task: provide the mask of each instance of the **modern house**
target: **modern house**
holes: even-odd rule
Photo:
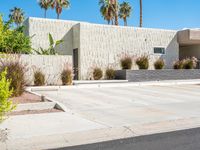
[[[157,59],[162,57],[165,61],[166,65],[166,69],[172,68],[174,61],[187,57],[194,56],[200,59],[200,30],[193,29],[189,29],[181,31],[157,29],[140,28],[130,27],[115,26],[95,24],[83,22],[69,21],[49,19],[35,18],[30,17],[24,23],[27,27],[26,34],[30,36],[35,35],[32,39],[32,44],[34,49],[43,48],[48,48],[49,42],[48,37],[48,33],[51,33],[54,39],[58,40],[62,39],[64,42],[56,48],[59,54],[66,55],[70,55],[73,59],[72,63],[75,70],[75,79],[89,79],[91,75],[92,68],[96,66],[101,67],[103,70],[109,66],[115,67],[113,68],[117,69],[120,67],[119,62],[123,55],[139,56],[144,55],[149,55],[151,65],[151,69],[153,69],[153,62]],[[133,69],[138,69],[135,65]]]

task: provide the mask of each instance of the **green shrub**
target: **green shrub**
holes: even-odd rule
[[[124,70],[133,68],[132,67],[133,63],[132,62],[132,58],[130,56],[126,56],[120,60],[121,68]]]
[[[72,83],[72,78],[73,78],[72,74],[72,70],[70,69],[64,69],[61,74],[61,78],[63,86],[64,85],[71,85]]]
[[[0,83],[0,122],[2,122],[6,117],[6,115],[7,113],[12,111],[16,107],[9,98],[12,96],[13,92],[14,91],[10,88],[11,82],[10,80],[6,79],[7,72],[6,71],[2,71],[4,72],[1,72]]]
[[[11,96],[18,96],[22,95],[25,90],[26,81],[25,78],[25,66],[18,61],[6,61],[6,62],[2,64],[1,69],[2,70],[8,69],[7,70],[7,72],[6,76],[8,80],[9,79],[11,81],[10,86],[11,89],[13,89],[13,95]]]
[[[136,59],[136,64],[138,65],[139,69],[148,69],[149,67],[149,60],[148,56],[144,55],[145,56],[142,56]]]
[[[93,79],[96,80],[100,80],[103,76],[103,70],[102,72],[101,68],[94,68],[93,73]]]
[[[115,70],[111,68],[107,68],[106,71],[106,79],[111,80],[115,78]]]
[[[165,64],[164,60],[162,59],[158,59],[154,64],[155,69],[160,70],[164,68]]]
[[[7,53],[14,53],[27,54],[31,53],[31,42],[30,37],[26,36],[23,32],[22,28],[18,29],[11,29],[10,24],[12,23],[11,21],[5,24],[3,21],[2,16],[0,16],[0,52]]]
[[[175,62],[173,66],[174,69],[183,69],[183,61],[179,60]]]
[[[37,86],[44,86],[45,84],[45,75],[39,70],[35,72],[34,75],[34,85]]]

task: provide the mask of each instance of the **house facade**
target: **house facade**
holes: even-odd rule
[[[72,62],[75,72],[75,79],[90,79],[92,71],[94,67],[100,67],[105,70],[108,67],[112,67],[115,69],[120,69],[120,60],[124,55],[128,55],[133,56],[133,58],[144,55],[148,55],[150,59],[150,69],[153,69],[153,63],[159,58],[164,59],[166,64],[165,68],[170,70],[173,66],[173,62],[180,58],[184,58],[188,56],[197,56],[200,60],[200,45],[198,46],[200,42],[200,31],[196,30],[191,30],[177,31],[173,30],[151,29],[145,28],[125,27],[95,24],[84,22],[69,21],[49,19],[35,18],[28,18],[24,24],[27,28],[26,29],[26,35],[33,36],[32,41],[32,45],[34,49],[43,48],[48,48],[49,42],[48,38],[48,34],[51,33],[54,39],[58,40],[62,39],[64,42],[56,47],[57,52],[62,55],[70,55],[72,58]],[[137,69],[137,65],[133,65],[133,69]]]

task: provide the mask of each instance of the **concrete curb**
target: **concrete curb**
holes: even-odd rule
[[[54,102],[41,102],[37,103],[32,103],[22,104],[18,104],[16,110],[12,111],[15,112],[21,111],[32,110],[38,110],[51,109],[55,107],[56,103]]]
[[[119,87],[136,86],[155,86],[153,85],[159,86],[182,85],[195,85],[200,84],[200,80],[196,80],[197,79],[193,80],[174,80],[160,81],[138,82],[132,82],[120,83],[116,83],[96,84],[93,83],[89,84],[89,80],[87,84],[82,84],[71,86],[52,86],[34,87],[27,87],[27,90],[32,92],[39,91],[53,91],[64,90],[78,88],[94,88],[111,87]]]
[[[65,112],[69,112],[69,109],[66,108],[65,105],[64,105],[61,103],[52,99],[53,98],[45,97],[45,101],[46,100],[55,104],[55,108],[59,109]],[[32,94],[42,97],[44,95],[34,92],[33,92],[31,88],[26,88],[26,91],[31,93]]]

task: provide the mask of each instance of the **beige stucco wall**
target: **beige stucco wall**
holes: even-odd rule
[[[98,25],[86,23],[80,23],[80,58],[81,64],[80,68],[81,72],[81,79],[87,79],[91,78],[92,69],[96,66],[106,69],[108,66],[112,66],[116,69],[119,69],[120,67],[119,61],[124,53],[135,57],[140,56],[145,54],[149,55],[150,59],[150,69],[153,69],[153,64],[156,59],[161,58],[165,59],[166,64],[166,68],[171,68],[174,61],[179,58],[179,47],[176,36],[176,31],[169,30],[151,29],[127,27],[120,27],[104,25]],[[166,47],[166,55],[155,55],[153,52],[155,47]],[[132,69],[138,69],[135,64]]]

